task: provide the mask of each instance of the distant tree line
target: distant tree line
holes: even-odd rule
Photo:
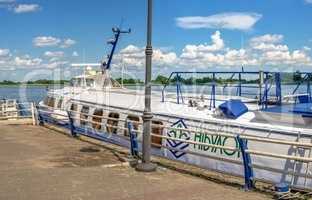
[[[114,79],[121,84],[122,84],[122,83],[127,85],[127,84],[131,85],[129,84],[142,84],[145,82],[141,81],[143,80],[130,78],[128,79],[123,79],[122,81],[122,78],[116,78],[118,79]]]
[[[219,84],[232,83],[236,83],[240,80],[236,78],[229,79],[231,78],[227,78],[217,77],[214,81],[212,77],[207,76],[199,78],[191,77],[187,78],[180,76],[179,80],[182,84],[189,85],[198,85],[212,83],[213,81]],[[23,82],[16,82],[8,80],[0,81],[0,85],[19,85],[23,84],[32,85],[52,85],[56,84],[61,85],[67,84],[71,81],[67,80],[53,80],[41,79],[39,80]],[[304,76],[299,72],[301,71],[297,71],[293,73],[281,73],[281,79],[283,84],[298,83],[304,81]],[[177,81],[177,77],[172,77],[169,81],[167,76],[162,75],[158,75],[152,82],[154,84],[159,84],[163,85],[168,83],[169,84],[175,83]],[[124,85],[139,84],[143,84],[144,82],[143,80],[139,79],[127,78],[122,80],[122,78],[118,78],[116,79],[121,85],[122,81]],[[259,84],[259,77],[254,79],[241,79],[241,84]],[[306,79],[312,81],[312,76],[311,76]],[[269,78],[274,78],[273,76]]]
[[[197,78],[191,77],[189,78],[179,77],[179,81],[184,84],[189,85],[194,85],[194,84],[198,85],[210,83],[215,82],[220,84],[229,83],[234,83],[239,81],[240,80],[235,78],[229,79],[231,78],[225,78],[219,77],[214,80],[210,77],[205,77]],[[153,79],[153,83],[160,84],[166,84],[168,81],[168,77],[162,75],[158,75],[154,81]],[[259,79],[251,80],[241,79],[241,83],[248,84],[255,83],[259,83]],[[177,77],[175,76],[169,80],[169,84],[177,82]]]
[[[0,82],[0,85],[19,85],[23,84],[30,85],[52,85],[56,84],[63,85],[69,83],[69,81],[67,80],[53,80],[41,79],[39,80],[23,82],[17,82],[8,80],[4,80]]]
[[[216,83],[221,84],[230,83],[228,84],[234,83],[238,83],[240,79],[236,78],[227,78],[217,77],[214,81],[212,77],[205,76],[207,77],[196,78],[192,77],[188,78],[180,77],[179,80],[182,83],[188,85],[197,85],[211,83],[215,81]],[[298,83],[304,81],[308,81],[306,80],[312,81],[312,75],[305,79],[299,70],[293,73],[281,73],[281,82],[284,84],[289,84]],[[169,80],[169,84],[174,83],[178,80],[176,76],[168,80],[168,77],[162,75],[158,75],[155,80],[152,81],[153,83],[158,84],[167,84]],[[259,84],[259,78],[251,79],[243,79],[242,77],[241,82],[243,84]],[[274,76],[273,78],[271,74],[269,74],[269,78],[274,80]]]

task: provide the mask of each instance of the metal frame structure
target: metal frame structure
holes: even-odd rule
[[[0,110],[0,120],[22,119],[29,119],[31,118],[33,122],[33,125],[35,125],[35,110],[34,103],[32,102],[20,102],[16,100],[11,99],[7,99],[5,100],[0,100],[1,107]]]
[[[216,79],[216,75],[231,75],[229,79],[233,81],[235,77],[238,77],[236,84],[237,85],[231,86],[226,83],[223,85],[223,89],[228,87],[237,88],[236,93],[237,96],[244,96],[242,95],[247,94],[243,92],[243,88],[254,88],[258,89],[259,99],[259,104],[262,109],[267,109],[270,103],[270,97],[275,97],[275,105],[282,105],[282,73],[278,72],[274,72],[262,71],[258,72],[246,71],[230,71],[200,72],[193,72],[177,71],[171,73],[163,87],[162,92],[162,102],[166,101],[165,100],[165,91],[167,87],[171,82],[172,79],[175,78],[176,90],[176,102],[179,104],[184,103],[184,99],[182,90],[181,85],[181,76],[186,74],[199,75],[206,74],[212,77],[212,82],[206,85],[211,86],[210,101],[210,109],[215,108],[216,104],[216,87],[221,84],[217,84]],[[303,72],[299,74],[304,76],[302,80],[298,82],[296,87],[292,93],[294,95],[298,90],[301,85],[306,82],[307,86],[307,93],[309,96],[310,101],[312,101],[312,93],[311,89],[312,73],[307,72]],[[244,86],[242,82],[242,75],[259,75],[259,81],[258,86]],[[271,90],[272,92],[273,84],[275,87],[274,95],[270,95]]]
[[[292,95],[296,94],[296,93],[302,84],[306,82],[307,88],[306,87],[307,94],[311,102],[312,100],[312,96],[311,85],[312,77],[312,73],[300,73],[301,77],[303,75],[305,76],[300,80],[302,81],[298,82],[296,88],[293,90]]]

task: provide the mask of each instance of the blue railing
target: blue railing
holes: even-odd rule
[[[254,88],[260,90],[262,89],[261,86],[253,86],[243,85],[242,75],[259,75],[260,80],[260,72],[233,72],[215,71],[217,72],[188,72],[178,71],[176,72],[172,72],[169,77],[166,81],[162,90],[162,102],[166,101],[165,100],[165,91],[172,81],[173,78],[175,78],[176,92],[176,102],[179,104],[184,103],[184,99],[181,86],[181,75],[201,75],[206,74],[212,77],[211,82],[204,85],[211,87],[210,98],[210,109],[216,107],[216,100],[221,100],[216,98],[216,90],[217,86],[223,86],[223,92],[227,88],[236,88],[236,95],[241,96],[248,93],[243,92],[243,88]],[[268,102],[267,98],[269,94],[269,88],[265,87],[262,97],[262,91],[257,92],[260,96],[259,98],[260,104],[264,104]],[[234,85],[228,83],[222,84],[217,84],[217,75],[230,75],[230,77],[227,81],[231,83],[236,82],[236,84]],[[271,72],[262,72],[267,80],[270,76]],[[239,77],[235,81],[234,80],[235,77]],[[277,99],[281,99],[280,95]],[[280,93],[276,94],[281,95]]]
[[[219,130],[221,129],[209,128],[208,127],[204,133],[210,135],[216,135],[234,138],[238,143],[237,147],[217,144],[212,144],[201,141],[181,139],[181,138],[168,134],[170,131],[175,130],[186,131],[186,128],[177,128],[165,125],[161,125],[165,130],[162,135],[150,134],[154,137],[158,137],[167,141],[175,141],[181,143],[202,145],[208,147],[224,149],[240,152],[242,159],[238,164],[242,164],[243,170],[241,175],[245,178],[245,189],[249,190],[254,188],[254,183],[257,177],[256,172],[254,175],[254,169],[258,170],[260,169],[267,170],[268,165],[262,166],[258,165],[252,163],[252,156],[258,155],[262,156],[292,160],[304,163],[312,162],[311,158],[302,156],[298,156],[279,154],[275,154],[271,152],[260,151],[249,145],[250,141],[262,142],[265,144],[275,144],[297,146],[308,148],[312,147],[310,143],[302,143],[291,140],[281,140],[270,138],[266,138],[255,136],[248,136],[248,134],[239,134],[235,131],[228,130],[225,132],[215,132],[215,130]],[[126,138],[119,134],[112,134],[102,128],[108,125],[107,122],[97,122],[90,119],[81,118],[81,114],[93,117],[93,115],[74,111],[64,115],[62,115],[43,110],[38,110],[38,114],[39,120],[43,123],[49,123],[69,129],[72,136],[75,137],[82,135],[102,141],[129,148],[131,155],[137,158],[142,150],[142,144],[137,141],[138,134],[142,134],[138,127],[134,128],[134,124],[132,121],[117,119],[116,120],[127,124],[127,128],[116,125],[115,128],[121,129],[120,132],[127,131],[130,137]],[[175,160],[179,158],[171,158],[166,156],[163,151],[166,148],[173,151],[187,153],[205,157],[208,155],[183,150],[176,147],[169,147],[162,142],[161,149],[152,148],[152,154]],[[59,123],[60,120],[55,120],[55,115],[68,118],[64,118],[63,123]],[[311,175],[306,173],[299,176],[312,179]],[[269,129],[271,135],[275,131],[279,134],[285,134],[280,131]],[[101,126],[100,131],[92,126],[96,123]],[[197,133],[197,130],[187,129],[188,132]],[[298,134],[298,138],[303,137],[302,133],[295,133]],[[293,175],[284,170],[280,172],[290,174],[288,175]],[[230,160],[226,159],[225,162],[232,163]],[[256,127],[250,127],[250,130],[254,130]],[[87,123],[88,125],[80,123],[83,121]],[[223,158],[215,156],[217,160]],[[230,125],[226,125],[235,127],[239,125]],[[240,124],[238,128],[243,128]],[[234,159],[233,163],[238,163]],[[304,136],[309,138],[309,135]],[[106,118],[102,116],[103,119]]]
[[[236,95],[240,97],[244,95],[252,95],[243,89],[253,88],[257,90],[256,95],[260,97],[258,97],[259,105],[261,105],[262,109],[266,109],[272,101],[271,97],[275,97],[274,102],[277,106],[282,104],[282,77],[280,72],[270,72],[266,71],[254,72],[250,71],[234,72],[217,71],[213,72],[190,72],[178,71],[176,72],[172,72],[166,81],[162,90],[162,102],[166,101],[165,100],[165,92],[167,87],[172,83],[174,83],[176,87],[176,100],[177,104],[184,103],[184,99],[182,88],[182,75],[201,75],[205,74],[211,77],[211,82],[203,85],[211,87],[210,96],[210,109],[215,108],[216,100],[221,100],[216,98],[216,88],[219,86],[223,87],[223,91],[227,88],[236,88]],[[300,82],[298,82],[293,92],[294,95],[303,83],[306,83],[307,89],[307,94],[312,102],[311,86],[310,82],[312,79],[312,73],[306,72],[295,72],[303,77]],[[258,86],[244,85],[245,79],[241,79],[243,75],[258,75]],[[221,75],[231,75],[227,82],[223,84],[217,83],[217,76]],[[275,91],[272,91],[273,86],[275,86]],[[290,73],[282,73],[285,74],[292,74]],[[233,81],[235,84],[233,85]]]

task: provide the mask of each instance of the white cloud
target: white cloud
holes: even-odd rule
[[[56,46],[60,44],[61,43],[61,39],[50,36],[40,36],[33,39],[33,45],[37,47],[47,47]]]
[[[76,41],[71,39],[66,39],[62,42],[64,43],[59,47],[64,48],[68,48],[76,44]]]
[[[304,46],[303,49],[305,51],[311,51],[311,48],[307,46]]]
[[[79,55],[77,51],[74,51],[72,54],[73,57],[78,57]]]
[[[68,48],[76,44],[76,41],[72,39],[62,39],[50,36],[39,36],[33,39],[33,45],[36,47],[55,47],[64,48]]]
[[[143,47],[139,47],[132,45],[130,45],[120,51],[120,53],[115,56],[115,62],[114,60],[115,65],[119,65],[121,62],[127,66],[136,67],[142,68],[145,64],[145,48]],[[175,53],[173,52],[166,52],[156,48],[153,53],[153,64],[157,66],[170,65],[175,65],[177,61],[177,57]]]
[[[311,4],[312,4],[312,0],[305,0],[306,3]]]
[[[64,52],[62,51],[52,51],[54,52],[50,51],[46,51],[44,54],[44,56],[51,58],[55,58],[55,57],[59,58],[64,56]]]
[[[288,46],[286,45],[281,44],[281,41],[282,43],[284,37],[283,35],[273,34],[267,34],[265,35],[251,38],[250,41],[250,45],[252,49],[263,51],[288,51]]]
[[[245,13],[233,12],[231,13],[224,13],[208,16],[192,16],[182,17],[176,18],[176,22],[177,26],[186,29],[196,29],[200,28],[215,29],[222,29],[241,30],[246,31],[252,29],[255,24],[262,18],[262,14],[252,13]]]
[[[167,67],[173,68],[192,69],[205,69],[211,67],[239,67],[244,66],[253,67],[269,66],[273,68],[288,67],[293,67],[312,66],[312,60],[308,53],[309,53],[309,47],[304,47],[300,50],[290,50],[287,45],[282,43],[284,36],[282,35],[266,35],[255,37],[250,39],[249,44],[245,49],[233,49],[224,45],[224,41],[221,36],[220,32],[218,31],[211,36],[212,40],[212,44],[209,45],[205,44],[195,45],[191,44],[185,45],[180,55],[178,55],[174,52],[166,51],[156,48],[154,49],[153,62],[153,67],[161,70]],[[139,47],[132,45],[130,45],[121,50],[114,62],[115,66],[120,65],[122,60],[126,66],[141,68],[145,65],[145,56],[143,47]]]
[[[224,42],[222,38],[221,37],[221,33],[218,31],[217,31],[211,36],[212,44],[210,45],[205,44],[197,45],[186,45],[184,49],[183,48],[184,56],[186,57],[190,57],[190,58],[197,55],[197,54],[201,54],[207,52],[219,51],[220,50],[224,48]]]
[[[44,54],[44,56],[50,59],[49,61],[51,62],[55,62],[61,60],[64,56],[64,52],[62,51],[46,51]]]
[[[43,58],[34,58],[27,54],[25,55],[14,55],[10,53],[10,50],[6,49],[0,49],[0,70],[6,70],[6,71],[14,69],[14,70],[23,69],[34,69],[53,68],[65,66],[69,62],[64,60],[59,60],[63,57],[64,53],[60,51],[52,52],[48,51],[44,53],[44,57],[48,58],[48,60]]]
[[[250,42],[255,44],[268,43],[272,43],[274,44],[282,42],[284,38],[284,36],[279,34],[265,34],[265,35],[252,38],[250,41]]]
[[[278,45],[263,43],[259,44],[255,44],[251,46],[253,49],[263,51],[270,51],[274,50],[279,51],[288,51],[288,46],[286,45]]]
[[[0,49],[0,57],[6,57],[10,55],[10,50],[8,49]]]
[[[14,58],[14,62],[12,64],[15,66],[20,67],[18,66],[23,67],[32,67],[40,65],[42,63],[42,59],[38,58],[36,58],[32,59],[27,56],[25,57],[16,57]]]
[[[51,69],[54,68],[62,67],[67,65],[70,63],[67,61],[57,61],[48,63],[42,65],[42,67]]]
[[[21,14],[19,13],[24,13],[35,12],[39,10],[40,10],[40,6],[37,4],[19,4],[13,8],[14,13]]]
[[[263,54],[261,58],[261,62],[271,65],[285,65],[304,66],[308,66],[312,64],[311,62],[311,58],[304,52],[299,50],[294,50],[293,52],[285,51],[287,52],[277,51],[272,51],[266,52]]]

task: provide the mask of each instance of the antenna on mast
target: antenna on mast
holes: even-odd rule
[[[105,70],[109,70],[111,68],[111,64],[114,53],[121,34],[130,33],[131,33],[131,29],[125,30],[121,30],[120,28],[116,27],[114,28],[112,28],[112,30],[114,34],[114,38],[111,39],[106,42],[111,45],[112,45],[112,48],[110,53],[107,58],[108,59],[107,62],[103,61],[101,66],[102,68],[102,72],[103,74]]]
[[[73,64],[70,66],[77,67],[86,67],[84,66],[96,67],[100,66],[102,71],[102,73],[103,75],[105,71],[110,69],[111,68],[111,64],[115,50],[121,34],[131,33],[131,29],[130,28],[127,30],[121,30],[121,29],[117,27],[113,27],[112,30],[114,34],[114,38],[111,39],[106,42],[111,45],[112,45],[111,53],[106,56],[108,57],[100,63],[81,63]],[[106,60],[107,58],[107,61],[104,61]]]

